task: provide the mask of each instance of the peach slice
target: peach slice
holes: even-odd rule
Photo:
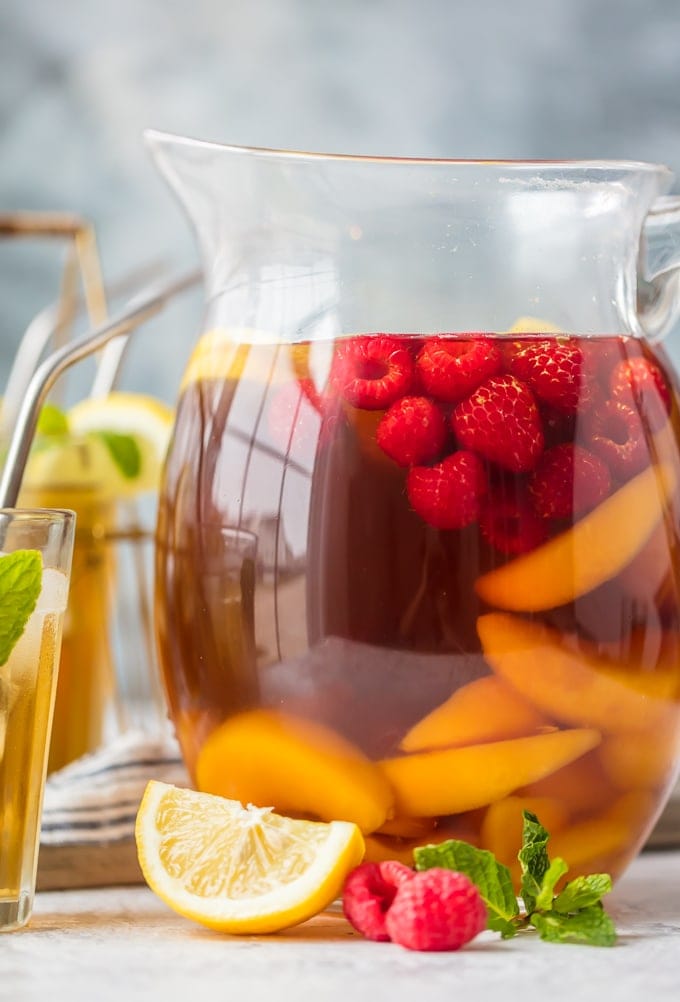
[[[642,672],[630,667],[613,667],[611,662],[599,657],[584,645],[581,651],[570,649],[561,642],[559,634],[547,626],[504,613],[488,613],[478,618],[477,627],[486,659],[496,673],[542,711],[567,724],[585,727],[595,727],[607,732],[654,730],[672,723],[676,711],[670,701],[676,696],[678,687],[678,669],[672,665],[653,672]]]
[[[259,806],[273,806],[278,813],[317,817],[324,821],[341,820],[354,822],[366,833],[381,827],[392,813],[392,794],[382,772],[351,744],[327,728],[305,719],[274,711],[251,710],[230,718],[211,734],[201,750],[196,767],[196,781],[199,790]]]
[[[654,731],[641,740],[629,733],[609,735],[597,751],[605,773],[619,790],[651,789],[662,786],[671,776],[680,743],[680,730],[668,730],[663,732]]]
[[[436,821],[432,818],[412,818],[396,816],[387,821],[376,831],[375,835],[393,836],[403,839],[419,839],[426,842],[436,833]]]
[[[543,732],[556,728],[536,707],[496,676],[490,675],[475,680],[456,690],[451,697],[412,727],[405,736],[400,745],[401,750],[411,752],[434,748],[468,745],[496,741]]]
[[[600,746],[592,751],[547,777],[519,789],[516,794],[520,798],[548,798],[559,801],[569,813],[570,817],[589,816],[602,810],[617,794],[604,774],[599,757]]]
[[[600,733],[591,729],[572,729],[528,737],[463,747],[429,751],[383,760],[380,765],[395,794],[396,813],[411,816],[433,817],[439,815],[455,814],[481,807],[500,799],[519,787],[545,776],[584,754],[600,742]]]
[[[569,816],[567,808],[557,798],[547,797],[524,797],[512,795],[490,805],[487,809],[481,829],[481,847],[492,851],[498,860],[510,869],[515,882],[519,882],[520,869],[517,857],[522,844],[523,811],[527,810],[535,814],[552,836],[557,832],[564,828]]]
[[[598,817],[568,826],[550,839],[548,850],[552,858],[561,857],[570,865],[569,879],[580,873],[591,872],[606,859],[633,854],[648,822],[653,818],[654,799],[646,794],[635,793],[623,796]]]
[[[675,489],[677,482],[676,468],[668,462],[647,469],[632,479],[569,529],[532,551],[479,577],[474,588],[480,598],[491,606],[516,611],[540,611],[565,604],[592,590],[614,576],[627,565],[644,545],[661,519],[665,501]]]
[[[436,845],[451,839],[462,840],[474,846],[481,847],[479,829],[483,811],[476,811],[445,819],[441,823],[432,819],[427,819],[430,825],[429,831],[410,836],[387,836],[384,828],[365,837],[366,851],[365,856],[366,860],[376,862],[392,859],[397,859],[410,866],[414,865],[413,853],[415,848],[425,845]]]

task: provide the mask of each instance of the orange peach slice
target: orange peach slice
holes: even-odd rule
[[[474,589],[482,600],[495,607],[517,611],[540,611],[563,605],[588,592],[613,577],[629,563],[648,540],[662,517],[665,502],[677,485],[677,476],[674,466],[668,462],[650,467],[632,479],[572,527],[536,549],[478,578]]]
[[[380,765],[395,794],[397,814],[429,817],[465,812],[501,799],[517,788],[547,775],[584,754],[600,742],[600,733],[591,729],[573,729],[529,737],[463,747],[429,751],[383,760]]]
[[[479,831],[480,815],[484,812],[476,811],[447,819],[441,823],[428,819],[430,827],[428,832],[421,832],[410,837],[387,835],[384,828],[365,837],[366,852],[365,859],[374,862],[392,859],[397,859],[412,867],[414,863],[413,851],[418,846],[439,844],[450,839],[458,839],[481,848]]]
[[[602,766],[598,757],[599,747],[545,778],[530,784],[517,791],[516,795],[521,798],[548,798],[559,801],[572,817],[599,813],[617,794],[603,772]]]
[[[620,791],[659,787],[665,783],[672,773],[680,742],[680,729],[649,733],[643,741],[630,733],[608,735],[598,752],[605,773]]]
[[[420,839],[426,842],[436,831],[434,818],[412,818],[397,816],[387,821],[376,831],[376,835],[394,836],[403,839]]]
[[[595,727],[609,732],[656,729],[672,722],[675,712],[672,702],[678,687],[678,669],[672,666],[646,672],[636,671],[631,667],[615,668],[610,661],[598,657],[584,645],[582,650],[570,649],[561,642],[559,634],[547,626],[504,613],[489,613],[478,618],[477,627],[486,660],[500,677],[545,713],[562,722],[583,727]]]
[[[606,858],[615,857],[633,852],[648,823],[653,818],[654,800],[649,795],[629,794],[622,797],[600,816],[590,820],[586,820],[557,832],[549,841],[548,850],[552,858],[561,857],[570,865],[569,879],[581,872],[590,872]]]
[[[308,720],[273,711],[251,710],[230,718],[211,734],[201,750],[196,767],[196,780],[199,790],[259,806],[273,806],[278,813],[317,817],[324,821],[341,820],[355,822],[365,833],[378,829],[392,813],[393,797],[382,771],[352,745],[329,729]]]
[[[455,691],[451,697],[412,727],[400,743],[401,750],[411,752],[434,748],[467,745],[489,742],[530,735],[556,729],[547,718],[513,689],[496,676],[490,675],[474,680]]]

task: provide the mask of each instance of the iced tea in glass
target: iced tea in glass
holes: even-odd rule
[[[67,602],[74,529],[74,512],[5,509],[0,512],[1,551],[3,555],[24,551],[39,553],[42,562],[41,589],[34,609],[0,672],[0,931],[23,926],[30,917],[34,897],[42,803],[57,676],[63,621]]]

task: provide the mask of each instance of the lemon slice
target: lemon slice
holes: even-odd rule
[[[518,317],[506,333],[521,333],[532,334],[551,333],[558,334],[563,333],[561,329],[552,323],[533,316],[526,316]]]
[[[153,781],[148,784],[138,812],[135,831],[139,862],[145,878],[152,890],[177,913],[219,931],[235,934],[270,933],[299,923],[322,911],[340,892],[347,873],[363,859],[365,841],[354,823],[335,821],[327,824],[287,818],[273,813],[271,808],[244,807],[238,802]]]
[[[117,494],[130,495],[157,488],[173,424],[173,410],[161,401],[143,394],[115,391],[102,398],[87,398],[71,408],[67,415],[70,431],[74,437],[112,434],[119,436],[126,436],[136,444],[139,455],[139,464],[131,474],[126,475],[113,460],[102,439],[101,443],[108,454],[106,466],[99,459],[100,449],[93,448],[98,472]]]

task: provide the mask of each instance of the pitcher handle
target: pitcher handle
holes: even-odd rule
[[[658,341],[666,335],[680,318],[680,196],[668,196],[657,199],[653,204],[644,222],[640,260],[640,273],[638,277],[638,314],[641,325],[648,338],[653,341]]]

